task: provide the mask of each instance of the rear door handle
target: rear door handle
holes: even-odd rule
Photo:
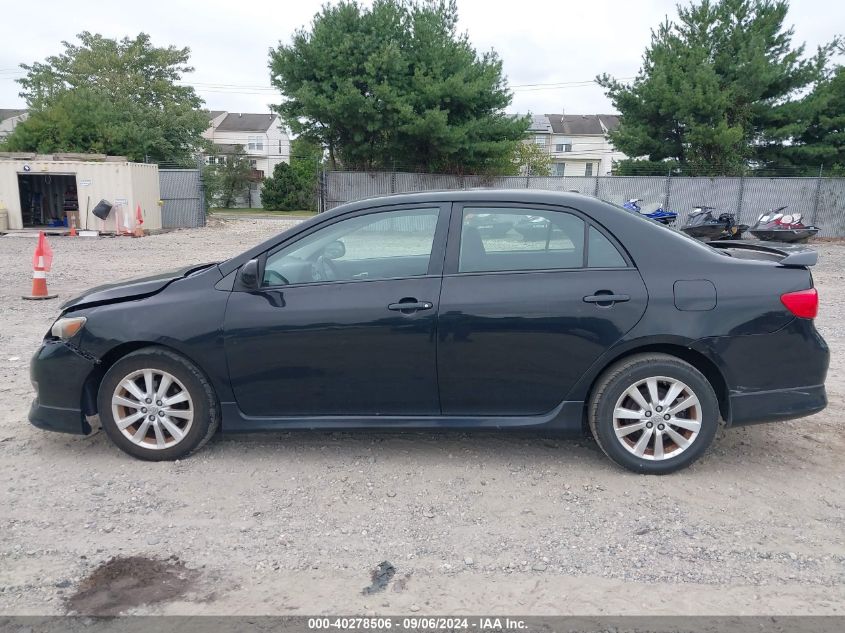
[[[615,303],[626,302],[630,300],[630,295],[614,294],[596,294],[583,297],[583,302],[602,304],[606,303],[610,304]]]
[[[409,301],[407,302],[401,302],[389,304],[388,309],[392,311],[411,312],[413,311],[426,310],[433,308],[433,303],[424,301],[420,302]]]

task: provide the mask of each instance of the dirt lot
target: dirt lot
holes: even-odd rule
[[[136,461],[116,450],[100,432],[88,438],[42,432],[25,421],[31,396],[27,362],[58,311],[58,302],[23,302],[19,296],[29,289],[33,239],[0,237],[0,509],[0,614],[57,614],[91,602],[98,578],[114,579],[114,569],[163,569],[177,588],[164,600],[136,607],[130,596],[108,596],[108,603],[135,613],[226,614],[418,613],[628,614],[689,613],[728,614],[845,613],[845,327],[845,247],[825,244],[815,276],[823,298],[819,326],[833,349],[828,411],[808,419],[722,433],[707,456],[686,472],[663,478],[631,475],[613,466],[589,440],[574,442],[528,435],[288,433],[221,437],[186,461],[159,464]],[[287,220],[231,220],[210,228],[176,232],[144,239],[51,239],[56,258],[49,286],[64,300],[92,285],[231,255],[294,222]],[[363,592],[384,560],[396,569],[382,591]],[[113,557],[142,557],[98,569]],[[139,588],[138,579],[120,585],[130,594]],[[177,563],[144,563],[144,557]]]

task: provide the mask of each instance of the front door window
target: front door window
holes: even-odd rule
[[[427,275],[439,212],[439,208],[422,208],[366,214],[339,221],[304,237],[268,256],[261,285],[268,287],[281,285],[416,277]]]

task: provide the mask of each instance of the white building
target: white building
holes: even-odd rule
[[[215,160],[225,160],[225,156],[234,153],[239,145],[243,147],[254,170],[254,180],[261,180],[272,175],[273,169],[277,163],[290,161],[290,142],[278,116],[274,114],[234,113],[223,111],[208,111],[209,127],[202,135],[214,143],[219,151],[219,156],[206,156],[206,162],[210,163]]]
[[[26,119],[28,115],[27,109],[0,109],[0,141],[6,138],[14,129],[18,124]]]
[[[541,146],[552,158],[551,176],[604,176],[611,174],[613,162],[625,159],[626,155],[614,148],[608,137],[608,133],[619,126],[619,115],[582,115],[547,114],[532,116],[532,122],[529,128],[530,141]]]

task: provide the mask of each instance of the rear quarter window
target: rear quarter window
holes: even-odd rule
[[[590,225],[589,229],[588,246],[588,267],[593,268],[611,268],[626,267],[626,262],[624,258],[612,242],[607,237],[594,227]]]

